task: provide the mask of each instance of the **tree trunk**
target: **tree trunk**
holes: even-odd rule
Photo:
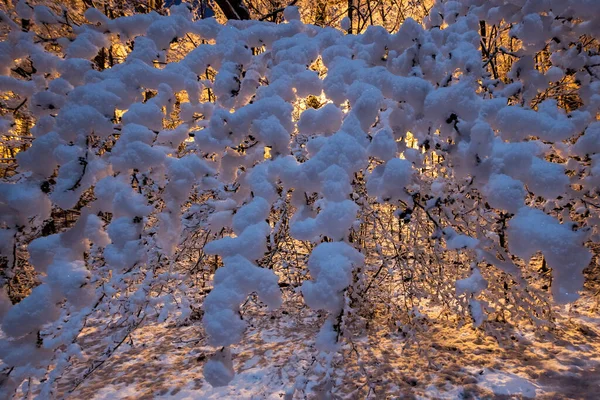
[[[241,20],[245,20],[250,19],[249,11],[248,11],[247,7],[243,4],[242,0],[215,0],[217,4],[223,12],[228,19]]]
[[[348,0],[348,12],[347,16],[349,20],[348,34],[352,34],[353,22],[353,10],[354,6],[353,4],[353,0]]]

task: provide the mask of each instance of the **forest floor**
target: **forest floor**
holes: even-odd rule
[[[556,329],[498,330],[496,335],[487,334],[467,324],[457,329],[455,321],[422,317],[419,332],[409,340],[400,334],[389,334],[389,328],[372,324],[364,336],[354,338],[336,355],[329,359],[314,348],[314,337],[324,319],[293,300],[281,309],[269,312],[256,306],[246,313],[245,318],[250,324],[243,342],[232,348],[236,376],[228,387],[213,388],[203,380],[202,367],[215,349],[206,345],[200,320],[184,326],[169,324],[148,323],[136,330],[124,344],[74,391],[68,392],[73,380],[65,376],[61,397],[72,399],[289,399],[315,398],[382,399],[392,398],[445,399],[537,398],[544,399],[597,399],[600,394],[600,315],[596,298],[584,297],[575,304],[557,309]],[[107,333],[90,328],[83,333],[84,351],[91,356],[102,352],[100,338]],[[81,376],[91,359],[74,366],[69,374],[72,378]]]

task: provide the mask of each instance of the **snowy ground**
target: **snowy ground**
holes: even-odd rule
[[[468,326],[456,329],[454,321],[423,319],[419,333],[412,341],[371,328],[368,335],[356,338],[331,360],[331,369],[326,368],[327,362],[314,348],[314,337],[322,321],[318,315],[291,301],[284,309],[268,313],[257,309],[245,317],[252,323],[243,342],[233,350],[237,375],[229,387],[213,388],[202,379],[202,366],[214,349],[205,345],[199,320],[187,326],[150,323],[133,334],[131,340],[119,348],[118,352],[83,382],[76,391],[69,393],[73,380],[66,376],[61,387],[66,398],[81,399],[251,399],[326,398],[327,388],[333,386],[331,398],[398,398],[486,398],[597,399],[600,392],[600,317],[595,300],[583,299],[573,306],[563,309],[555,331],[505,331],[494,338]],[[90,329],[84,338],[86,352],[91,356],[103,349],[94,346],[104,333]],[[70,377],[79,376],[88,364],[82,363],[69,372]]]

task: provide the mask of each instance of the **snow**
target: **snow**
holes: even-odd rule
[[[323,209],[319,212],[315,218],[309,218],[293,221],[290,232],[293,237],[300,240],[311,240],[315,241],[319,236],[325,236],[337,240],[343,240],[347,235],[355,220],[358,211],[358,207],[352,200],[345,200],[340,202],[327,202]]]
[[[555,300],[559,302],[568,302],[577,299],[578,293],[582,288],[583,282],[583,276],[580,271],[587,267],[592,257],[591,252],[583,246],[584,231],[575,231],[568,222],[561,224],[554,218],[539,210],[527,207],[522,207],[510,222],[508,230],[508,239],[509,247],[513,253],[527,261],[538,251],[542,252],[553,272],[556,284],[551,287]]]
[[[367,184],[367,189],[371,194],[380,197],[383,201],[395,202],[399,200],[409,202],[410,197],[406,190],[407,186],[412,183],[412,165],[408,160],[397,158],[392,158],[384,164],[377,166],[368,177]],[[395,182],[391,186],[389,182]]]
[[[350,21],[348,17],[345,17],[341,19],[340,25],[341,29],[345,30],[346,32],[350,27]]]
[[[341,29],[301,23],[305,12],[293,6],[282,9],[285,22],[235,21],[222,25],[214,17],[195,21],[189,4],[173,4],[168,10],[112,18],[90,7],[75,24],[69,12],[19,1],[12,10],[0,13],[4,34],[0,47],[0,90],[7,95],[0,126],[9,146],[21,128],[19,118],[24,114],[33,121],[32,136],[5,160],[11,167],[0,183],[0,258],[8,268],[3,279],[23,291],[14,301],[2,287],[0,354],[8,383],[1,395],[32,384],[39,397],[52,397],[72,361],[83,354],[78,339],[92,320],[104,329],[100,367],[128,340],[143,322],[182,325],[195,316],[205,349],[202,365],[205,397],[256,395],[249,383],[279,374],[277,396],[331,394],[345,379],[336,375],[340,355],[357,357],[353,372],[378,396],[372,376],[366,373],[356,344],[373,334],[386,343],[412,340],[427,329],[428,305],[460,322],[471,318],[473,331],[487,334],[508,310],[510,322],[552,326],[551,303],[574,303],[584,291],[584,270],[592,262],[598,236],[598,186],[600,182],[600,102],[599,55],[577,38],[597,36],[598,7],[590,0],[532,2],[463,0],[436,2],[421,23],[407,17],[395,34],[378,25],[362,29],[346,17],[339,21]],[[314,357],[297,371],[265,365],[254,353],[238,375],[240,348],[257,319],[245,317],[249,306],[292,325],[302,322],[274,313],[295,301],[295,315],[310,311],[312,330],[290,349]],[[511,372],[485,370],[478,383],[496,395],[535,397],[541,386]],[[522,46],[509,51],[490,38],[481,38],[481,22],[499,25]],[[486,46],[494,46],[493,54],[513,60],[509,72],[499,77]],[[272,350],[285,344],[289,336],[275,332],[262,339]],[[551,285],[534,266],[541,254],[552,272]],[[96,392],[100,398],[130,393],[128,385]],[[196,397],[198,387],[179,388],[173,397]],[[100,63],[99,50],[109,48],[112,67]],[[389,331],[369,332],[370,321],[375,319]],[[80,369],[72,382],[82,383],[90,375]],[[427,386],[424,393],[439,393],[441,388]],[[509,272],[516,282],[509,282],[502,272]]]
[[[294,21],[299,21],[300,19],[300,13],[298,7],[293,6],[289,6],[284,9],[284,16],[285,20],[289,22]]]
[[[572,148],[573,153],[579,156],[583,156],[593,154],[600,152],[600,122],[593,122],[586,129],[584,134],[580,137]]]
[[[58,316],[59,311],[55,304],[57,299],[54,296],[52,289],[47,285],[40,285],[32,290],[32,293],[19,303],[8,310],[2,321],[2,329],[7,335],[18,338],[34,331],[40,326],[51,321]]]
[[[18,224],[23,224],[26,218],[31,218],[38,215],[42,220],[48,218],[50,214],[51,203],[47,197],[43,195],[40,189],[32,184],[20,184],[0,183],[0,197],[2,204],[0,209],[4,212],[10,214],[9,219],[13,220]]]
[[[488,370],[484,370],[480,377],[479,384],[482,387],[491,390],[495,395],[502,396],[515,396],[520,395],[525,398],[535,398],[537,386],[527,379],[514,374],[502,372],[497,372]]]
[[[369,156],[378,158],[383,161],[388,161],[396,156],[397,152],[397,145],[393,135],[392,131],[388,129],[382,129],[375,134],[368,148]]]
[[[206,381],[214,387],[218,387],[225,386],[231,382],[235,375],[230,351],[229,349],[223,349],[223,350],[216,352],[205,365],[203,370]]]
[[[224,258],[224,266],[218,269],[214,278],[215,287],[206,298],[203,305],[205,313],[203,321],[206,332],[210,335],[211,344],[215,346],[227,346],[240,341],[246,325],[241,319],[239,313],[239,307],[248,295],[256,291],[259,299],[272,308],[277,308],[281,303],[281,295],[277,284],[278,278],[272,271],[258,267],[243,257],[237,255]],[[222,375],[221,367],[215,366],[218,376]]]
[[[307,265],[313,279],[302,284],[302,293],[305,301],[308,306],[314,309],[323,309],[333,313],[339,312],[343,303],[342,291],[350,285],[352,277],[352,271],[356,268],[361,267],[364,262],[364,256],[347,244],[342,242],[333,242],[331,243],[322,243],[313,250],[309,258]]]
[[[475,267],[473,268],[471,276],[467,278],[460,280],[456,281],[456,290],[458,294],[468,293],[477,294],[483,290],[487,288],[487,281],[483,278],[479,269]]]
[[[271,229],[266,222],[262,222],[248,226],[239,236],[233,237],[227,237],[208,243],[205,248],[206,254],[218,254],[224,257],[239,255],[251,260],[256,260],[261,258],[264,254],[266,250],[266,244],[265,239]]]
[[[46,24],[53,24],[58,21],[57,16],[51,11],[49,7],[41,5],[36,5],[33,9],[34,14],[34,18],[37,23]]]
[[[276,313],[246,315],[254,326],[232,355],[236,374],[228,386],[213,387],[200,376],[203,367],[210,359],[210,349],[198,335],[197,326],[173,328],[163,324],[151,324],[133,334],[133,345],[123,348],[71,395],[96,399],[150,396],[162,399],[230,398],[235,399],[261,398],[274,399],[289,393],[293,399],[319,395],[319,382],[329,374],[340,381],[332,395],[343,397],[365,397],[369,388],[363,375],[355,373],[361,368],[376,379],[370,381],[371,387],[378,393],[427,399],[433,398],[450,399],[469,396],[486,397],[574,397],[593,393],[594,385],[599,383],[594,371],[598,367],[597,344],[592,341],[586,348],[583,334],[572,323],[598,327],[591,305],[592,299],[580,303],[570,322],[561,317],[557,322],[562,329],[567,329],[572,341],[550,343],[533,330],[513,332],[517,340],[502,341],[503,349],[494,338],[479,337],[469,325],[459,328],[442,322],[420,334],[418,345],[395,336],[372,333],[365,337],[354,339],[354,346],[360,357],[360,368],[354,351],[350,347],[340,349],[346,358],[344,364],[337,364],[342,358],[334,358],[334,369],[316,368],[316,364],[327,365],[316,348],[298,347],[297,343],[314,342],[314,315],[302,313],[301,317]],[[85,333],[84,343],[92,345],[103,331]],[[279,338],[276,346],[270,347],[264,332]],[[429,361],[437,365],[437,369],[426,366]],[[425,316],[431,321],[436,317],[431,313]],[[578,362],[582,367],[574,368]]]
[[[309,108],[302,113],[298,122],[298,129],[300,133],[312,135],[321,134],[334,134],[340,127],[342,122],[343,114],[339,108],[333,104],[329,103],[318,109]]]
[[[516,211],[524,205],[524,200],[526,196],[526,192],[521,182],[506,175],[502,174],[493,174],[485,185],[482,191],[487,196],[487,201],[492,207],[506,210],[512,213],[516,213]]]
[[[446,238],[446,248],[450,250],[461,249],[472,249],[476,248],[479,243],[478,240],[467,235],[458,234],[454,229],[450,228],[445,228],[443,232]]]

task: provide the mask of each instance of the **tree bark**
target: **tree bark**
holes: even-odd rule
[[[246,6],[244,5],[242,0],[215,0],[217,4],[223,12],[228,19],[241,20],[246,20],[250,19],[250,15],[248,10]]]
[[[349,27],[347,32],[348,34],[352,34],[353,30],[353,18],[354,4],[354,0],[348,0],[347,3],[348,5],[347,16],[349,20]]]

